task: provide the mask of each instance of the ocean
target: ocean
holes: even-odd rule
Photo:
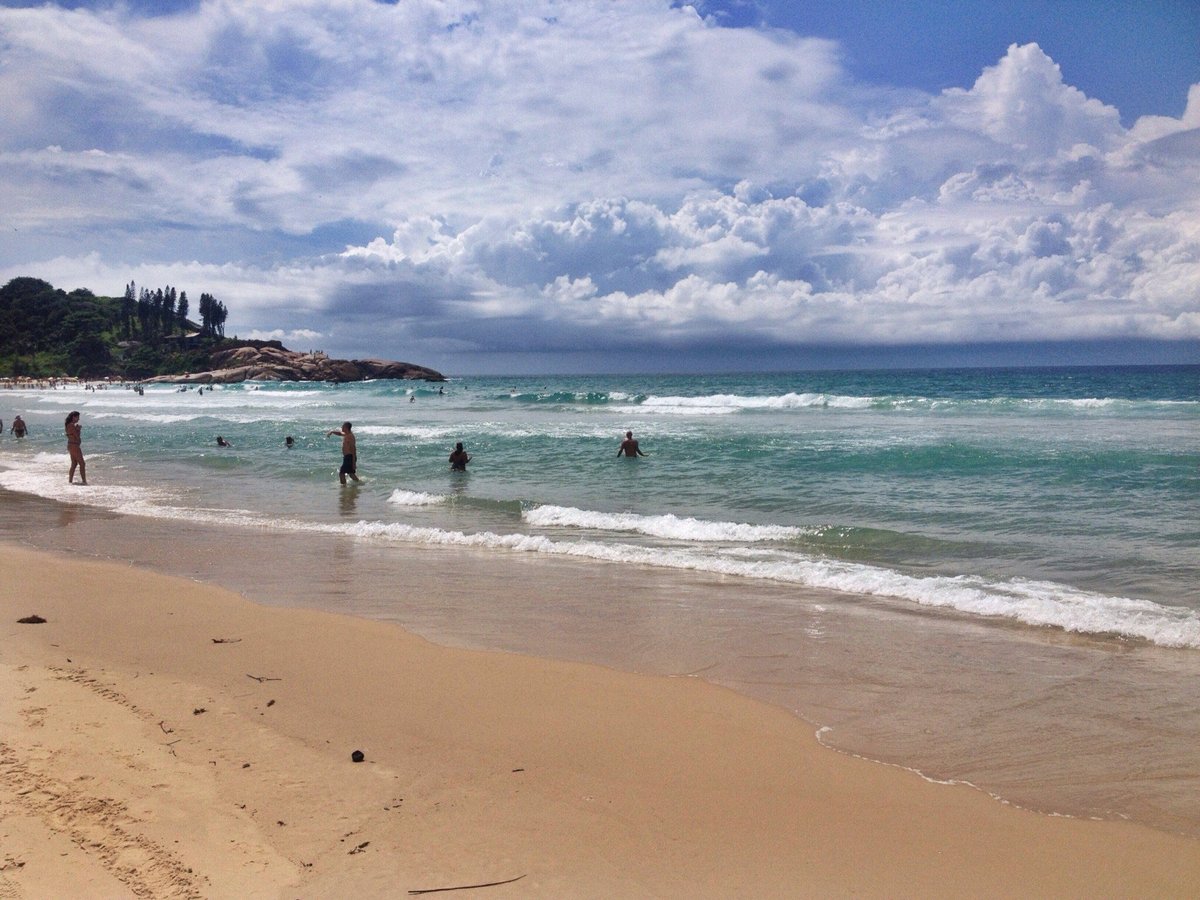
[[[179,572],[222,581],[266,602],[298,603],[390,619],[443,642],[575,658],[644,671],[706,678],[796,711],[833,747],[910,768],[936,780],[967,781],[1007,801],[1067,814],[1133,818],[1173,830],[1200,834],[1200,383],[1200,366],[830,372],[696,376],[457,377],[445,383],[247,384],[183,390],[171,385],[0,391],[0,419],[23,414],[31,435],[0,440],[0,485],[10,503],[36,498],[88,512],[95,531],[77,530],[70,547],[127,559],[141,552],[113,529],[147,540],[183,535],[215,549],[211,564],[184,552]],[[67,485],[63,419],[79,409],[90,485]],[[326,433],[349,420],[358,439],[361,485],[339,487],[340,440]],[[356,601],[328,584],[334,546],[355,555]],[[447,456],[458,440],[472,457],[467,473],[449,472]],[[647,456],[618,459],[616,447],[630,429]],[[33,543],[62,548],[67,528],[52,527]],[[248,552],[263,554],[250,568],[216,561]],[[11,514],[2,525],[9,537],[32,539]],[[416,600],[408,587],[436,574]]]

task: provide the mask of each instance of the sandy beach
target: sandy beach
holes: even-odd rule
[[[821,748],[808,726],[786,712],[692,678],[633,675],[587,665],[436,646],[391,624],[310,611],[261,607],[221,588],[114,564],[8,546],[0,548],[2,571],[26,573],[0,588],[3,703],[0,707],[0,897],[381,897],[499,882],[472,895],[497,897],[1098,896],[1194,896],[1200,889],[1200,842],[1132,824],[1049,817],[1003,804],[967,786],[934,784],[912,773]],[[45,624],[17,623],[33,613]]]

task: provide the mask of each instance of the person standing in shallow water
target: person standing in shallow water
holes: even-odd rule
[[[343,462],[339,472],[339,482],[345,486],[347,475],[356,482],[360,481],[356,473],[356,439],[352,431],[352,423],[348,421],[343,423],[342,428],[328,431],[326,436],[342,436],[342,444]]]
[[[68,454],[71,461],[68,480],[72,484],[77,467],[81,477],[81,484],[86,485],[86,469],[81,444],[81,435],[80,412],[72,411],[67,416],[65,422],[65,430],[67,442]]]
[[[641,451],[637,440],[633,438],[632,431],[626,431],[625,439],[620,445],[617,454],[618,458],[623,455],[627,457],[645,456],[645,454]]]
[[[450,467],[452,471],[466,471],[466,467],[471,458],[465,451],[462,442],[458,442],[449,456]]]

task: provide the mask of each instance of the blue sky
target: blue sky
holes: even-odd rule
[[[1200,15],[1194,2],[750,2],[480,0],[179,2],[0,4],[0,207],[6,211],[0,282],[21,274],[118,295],[127,282],[213,293],[231,309],[226,331],[347,356],[389,356],[462,373],[889,365],[1200,361]]]

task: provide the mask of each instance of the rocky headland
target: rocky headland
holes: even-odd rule
[[[374,379],[398,379],[440,382],[446,380],[442,374],[432,369],[405,362],[377,359],[348,360],[331,358],[319,351],[307,352],[290,351],[275,341],[220,350],[211,354],[209,370],[176,375],[162,375],[145,379],[145,383],[207,384],[226,384],[247,381],[301,381],[350,382]]]

